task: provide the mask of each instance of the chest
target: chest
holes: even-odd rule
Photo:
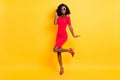
[[[65,18],[58,18],[57,21],[58,24],[67,24],[67,19]]]

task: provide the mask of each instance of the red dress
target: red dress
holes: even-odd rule
[[[70,25],[71,24],[70,17],[71,16],[63,16],[65,17],[61,17],[57,18],[58,29],[56,37],[56,42],[55,46],[59,48],[61,48],[64,43],[66,42],[67,38],[67,34],[66,29],[67,25]]]

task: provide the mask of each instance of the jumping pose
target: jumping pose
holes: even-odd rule
[[[64,69],[62,63],[62,59],[61,52],[69,52],[72,56],[73,57],[75,53],[74,52],[72,48],[67,49],[63,49],[62,47],[63,45],[66,41],[68,37],[67,34],[66,29],[67,25],[73,37],[76,38],[80,36],[81,35],[75,35],[71,24],[70,15],[70,11],[66,4],[60,4],[55,12],[54,24],[57,24],[58,25],[58,29],[56,37],[56,43],[53,50],[55,51],[53,52],[57,52],[58,59],[60,67],[60,74],[61,76],[64,72]]]

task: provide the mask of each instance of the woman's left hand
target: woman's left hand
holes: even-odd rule
[[[80,37],[80,35],[75,35],[72,37],[76,38]]]

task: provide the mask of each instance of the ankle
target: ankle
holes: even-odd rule
[[[68,49],[68,52],[71,53],[71,51],[72,50]]]

